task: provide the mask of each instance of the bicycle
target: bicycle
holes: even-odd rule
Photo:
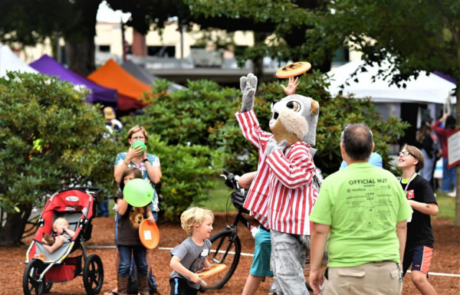
[[[227,226],[225,230],[221,231],[210,237],[210,240],[212,244],[211,249],[210,262],[218,264],[223,263],[228,266],[227,270],[206,279],[206,286],[201,285],[200,290],[202,292],[209,290],[220,289],[228,282],[234,273],[238,265],[241,255],[241,243],[238,234],[238,230],[237,226],[239,222],[243,223],[249,231],[253,225],[242,215],[245,214],[249,214],[249,211],[242,207],[248,191],[242,188],[238,184],[239,176],[224,170],[224,175],[220,175],[225,179],[225,184],[230,188],[234,190],[231,195],[231,200],[238,212],[232,224]]]
[[[238,211],[232,224],[227,226],[225,230],[221,231],[210,237],[210,240],[212,244],[210,252],[213,254],[210,257],[210,262],[218,264],[223,263],[228,266],[227,271],[222,272],[206,279],[206,287],[203,283],[200,287],[200,292],[205,292],[208,290],[213,290],[222,288],[230,279],[233,275],[238,265],[241,255],[241,243],[238,234],[238,230],[237,226],[239,222],[243,223],[246,228],[250,231],[253,226],[242,214],[249,214],[249,211],[243,207],[244,202],[248,191],[245,189],[240,187],[238,183],[239,176],[224,170],[224,174],[220,176],[225,178],[225,184],[230,188],[234,190],[231,195],[231,200],[234,206]],[[306,282],[307,289],[311,292],[313,291],[309,284]],[[305,262],[306,266],[311,261],[307,258]],[[309,270],[309,268],[305,268],[305,270]]]

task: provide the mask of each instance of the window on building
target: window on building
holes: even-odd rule
[[[148,56],[165,57],[175,57],[176,51],[176,50],[175,46],[148,46],[147,48],[147,52]]]
[[[99,45],[98,47],[98,51],[101,52],[111,53],[110,52],[110,45]]]

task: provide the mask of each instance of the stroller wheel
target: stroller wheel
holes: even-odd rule
[[[92,254],[86,259],[83,274],[83,280],[85,289],[88,295],[94,295],[99,293],[103,285],[104,273],[102,261],[98,255]]]
[[[39,282],[39,278],[42,272],[45,268],[41,260],[31,260],[27,266],[24,272],[23,279],[23,290],[25,295],[43,295],[46,283],[44,278]]]
[[[45,287],[44,293],[50,293],[51,289],[53,285],[53,283],[51,282],[46,282]]]

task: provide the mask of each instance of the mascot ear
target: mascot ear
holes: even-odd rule
[[[310,113],[314,115],[318,115],[319,105],[320,104],[316,101],[312,99],[311,104],[311,108]]]

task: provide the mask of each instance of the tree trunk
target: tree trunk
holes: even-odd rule
[[[21,240],[29,217],[32,209],[32,205],[19,205],[20,212],[18,213],[7,214],[6,222],[0,231],[0,246],[16,246],[21,245]]]
[[[92,37],[84,41],[80,42],[74,42],[66,40],[65,49],[66,47],[66,56],[68,67],[71,70],[84,76],[87,76],[92,73],[95,69],[95,49],[94,38]]]
[[[73,18],[68,30],[64,32],[65,45],[68,68],[84,76],[88,75],[95,70],[95,49],[94,38],[96,34],[96,17],[98,8],[102,0],[76,0],[72,8],[72,14]]]
[[[253,65],[253,74],[258,77],[258,81],[262,82],[263,74],[263,56],[259,56],[252,59]],[[265,40],[269,35],[268,33],[260,32],[254,32],[254,45],[257,46],[258,44],[262,44],[266,41]]]

